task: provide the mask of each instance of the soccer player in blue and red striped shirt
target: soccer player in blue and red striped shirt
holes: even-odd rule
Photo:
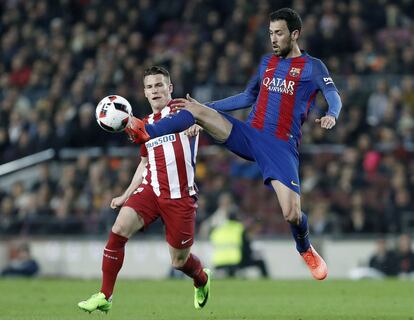
[[[172,132],[180,131],[192,125],[195,121],[216,140],[222,143],[231,151],[246,159],[257,162],[261,170],[265,184],[272,187],[275,191],[285,219],[290,225],[297,249],[305,261],[315,279],[322,280],[326,278],[328,272],[327,265],[310,243],[307,216],[301,211],[298,148],[301,137],[301,126],[314,106],[317,93],[321,91],[327,101],[329,108],[326,114],[315,121],[327,130],[334,127],[342,105],[337,89],[324,64],[319,60],[300,50],[297,41],[300,35],[302,24],[300,16],[291,8],[284,8],[270,14],[269,32],[273,53],[265,55],[262,59],[257,72],[249,82],[245,91],[237,95],[218,101],[204,105],[187,96],[187,99],[177,99],[173,102],[182,110],[174,116],[159,122],[155,125],[145,125],[138,119],[134,118],[127,132],[136,143],[146,142],[145,134],[152,138]],[[246,122],[242,122],[223,112],[250,107],[252,104],[253,108]]]

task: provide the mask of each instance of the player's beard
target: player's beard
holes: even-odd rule
[[[274,51],[275,55],[281,57],[285,58],[293,49],[293,44],[291,41],[287,46],[283,48],[279,47],[279,52]]]

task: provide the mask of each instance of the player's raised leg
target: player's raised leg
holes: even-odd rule
[[[218,142],[225,142],[229,136],[233,125],[223,116],[215,110],[204,105],[187,95],[187,99],[175,99],[171,105],[180,108],[180,111],[168,117],[166,117],[154,124],[145,124],[140,120],[134,117],[126,131],[132,141],[136,143],[144,143],[151,139],[170,133],[180,132],[188,128],[196,122],[209,134]]]
[[[210,295],[210,282],[211,274],[210,270],[206,268],[204,270],[201,262],[197,256],[191,253],[190,254],[191,247],[180,249],[173,248],[170,244],[169,246],[169,250],[171,258],[172,266],[176,269],[181,271],[188,276],[193,279],[194,286],[195,290],[194,295],[194,305],[196,309],[202,309],[206,304]]]
[[[124,258],[124,249],[127,241],[134,233],[143,227],[144,223],[143,219],[138,215],[136,211],[129,207],[122,207],[118,216],[113,226],[103,253],[102,268],[102,284],[100,292],[93,295],[87,300],[79,302],[78,305],[82,310],[90,312],[97,310],[108,312],[112,306],[112,296],[118,273],[122,267]]]
[[[231,132],[233,127],[232,123],[228,120],[221,114],[217,111],[207,106],[200,103],[194,99],[187,95],[187,99],[176,99],[177,104],[182,101],[183,110],[189,111],[195,118],[197,123],[211,136],[218,142],[221,143],[225,142],[228,138]]]
[[[311,272],[313,277],[318,280],[322,280],[327,277],[328,269],[326,264],[322,257],[315,250],[310,243],[309,238],[309,229],[306,215],[301,211],[300,198],[299,194],[287,187],[281,182],[276,180],[272,180],[271,183],[276,192],[285,219],[290,225],[292,234],[296,243],[296,248],[303,258]]]

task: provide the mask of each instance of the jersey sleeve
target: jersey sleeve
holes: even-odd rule
[[[259,80],[259,70],[249,81],[244,91],[236,95],[234,95],[224,99],[208,103],[206,105],[216,110],[221,111],[231,111],[250,107],[256,100],[260,89]]]
[[[140,156],[143,157],[148,157],[148,151],[145,145],[146,144],[141,144],[140,147]]]
[[[328,70],[325,65],[321,60],[315,59],[313,62],[312,77],[313,81],[317,88],[321,90],[324,95],[329,91],[333,90],[338,91],[333,81],[333,80],[329,74]]]
[[[312,78],[317,88],[321,91],[325,98],[328,104],[328,108],[327,115],[331,115],[338,119],[342,106],[342,103],[336,87],[325,65],[321,60],[315,59],[313,65],[312,73]]]

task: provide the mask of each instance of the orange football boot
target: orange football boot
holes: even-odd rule
[[[301,254],[305,262],[310,270],[313,277],[318,280],[322,280],[326,278],[328,274],[328,270],[327,265],[323,259],[316,251],[313,247],[312,244],[309,249]]]
[[[150,140],[150,137],[145,128],[145,123],[141,120],[133,116],[132,116],[128,125],[125,130],[129,138],[133,143],[140,144],[144,143]]]

